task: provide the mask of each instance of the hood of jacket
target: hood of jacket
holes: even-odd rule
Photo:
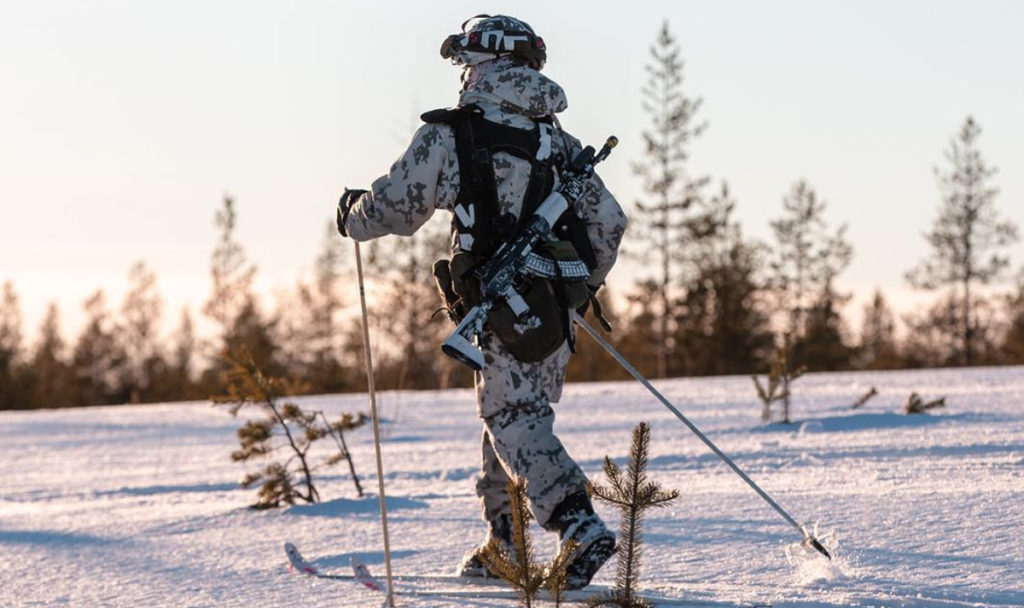
[[[522,120],[551,116],[566,109],[567,101],[565,93],[561,86],[539,72],[529,67],[519,65],[510,58],[505,57],[466,68],[463,78],[464,84],[459,106],[475,104],[481,107],[488,119],[516,126],[525,126]]]

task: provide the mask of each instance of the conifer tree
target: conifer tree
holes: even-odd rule
[[[0,299],[0,410],[14,409],[27,406],[22,379],[24,359],[22,328],[22,319],[18,296],[11,281],[5,281]]]
[[[126,360],[125,352],[117,339],[115,327],[106,306],[105,293],[100,289],[87,298],[83,305],[86,315],[85,327],[75,343],[71,363],[75,379],[76,405],[89,405],[123,403],[127,396],[119,390]]]
[[[700,242],[697,252],[698,270],[686,286],[676,330],[677,343],[682,346],[678,359],[685,362],[683,369],[690,375],[713,375],[750,373],[768,356],[773,341],[763,303],[763,286],[760,276],[762,247],[744,239],[739,223],[732,219],[736,204],[724,180],[718,192],[709,199],[707,207],[712,233]]]
[[[596,498],[617,507],[621,514],[615,590],[608,597],[598,598],[591,602],[591,606],[617,606],[623,608],[641,608],[649,605],[646,601],[637,596],[643,544],[643,524],[647,509],[666,505],[680,495],[675,490],[665,491],[655,482],[649,480],[647,473],[651,432],[647,422],[642,422],[634,428],[628,465],[625,475],[609,457],[605,457],[604,469],[609,486],[592,485],[591,489]]]
[[[658,376],[662,353],[656,348],[652,348],[651,344],[658,344],[661,339],[658,334],[660,289],[655,279],[642,279],[634,282],[631,292],[626,295],[626,310],[624,314],[626,320],[623,329],[612,335],[614,346],[646,377]]]
[[[188,306],[183,306],[180,315],[179,325],[171,337],[171,344],[166,355],[161,355],[156,358],[154,365],[150,366],[151,375],[148,396],[152,401],[175,401],[195,399],[210,395],[200,391],[195,378],[193,368],[197,344],[191,312]]]
[[[157,290],[155,273],[147,268],[145,262],[139,261],[134,264],[129,273],[129,287],[121,307],[120,330],[121,342],[125,355],[125,383],[130,402],[138,403],[149,397],[148,393],[154,376],[164,365],[158,345],[158,335],[163,305],[163,301]]]
[[[344,303],[339,291],[345,257],[333,222],[328,222],[322,248],[315,261],[313,283],[300,283],[298,291],[301,325],[294,333],[303,341],[302,348],[290,349],[301,354],[298,363],[301,367],[299,371],[309,384],[311,392],[322,393],[338,392],[350,387],[351,381],[345,367],[341,362],[340,333],[337,317]]]
[[[216,349],[220,355],[229,354],[240,358],[244,352],[261,369],[277,377],[284,371],[278,359],[278,347],[274,337],[278,319],[264,314],[252,287],[257,267],[249,262],[242,246],[236,239],[237,217],[234,199],[225,194],[221,208],[215,213],[215,224],[219,230],[218,242],[211,257],[212,290],[202,310],[218,327],[220,343]],[[224,375],[227,370],[222,362],[226,359],[215,357],[213,366],[203,373],[203,386],[211,391],[224,384]]]
[[[961,365],[971,365],[977,361],[979,324],[976,318],[977,306],[982,299],[977,289],[999,279],[1009,263],[1003,250],[1018,240],[1018,228],[1012,221],[1001,219],[995,205],[998,189],[988,185],[997,170],[984,162],[977,144],[982,129],[969,115],[945,154],[950,166],[946,171],[935,168],[943,203],[930,231],[925,234],[932,255],[906,274],[908,282],[916,288],[931,290],[948,287],[956,306],[957,322],[952,330],[956,339],[954,360]]]
[[[643,107],[651,119],[650,129],[643,132],[646,160],[634,164],[634,172],[642,178],[646,199],[636,203],[638,212],[631,227],[631,236],[646,245],[637,256],[657,269],[653,279],[658,288],[657,295],[660,306],[654,321],[656,344],[649,348],[657,353],[657,377],[670,375],[670,361],[674,353],[672,324],[677,314],[681,285],[693,269],[694,261],[693,244],[705,235],[708,217],[703,209],[704,197],[702,192],[708,181],[708,177],[692,175],[688,166],[690,144],[706,129],[706,124],[694,122],[703,100],[687,96],[683,90],[684,67],[679,46],[665,20],[650,51],[650,62],[646,67],[648,78],[643,90]]]
[[[772,421],[772,405],[776,402],[782,402],[782,422],[788,424],[792,421],[790,415],[791,389],[792,383],[804,374],[806,367],[795,367],[791,359],[792,348],[789,336],[783,335],[780,345],[777,345],[770,366],[764,386],[755,374],[752,378],[758,396],[762,403],[761,419],[764,424]]]
[[[1007,364],[1016,365],[1024,364],[1024,268],[1023,266],[1016,276],[1016,290],[1006,298],[1009,326],[1003,337],[1001,347],[1002,361]]]
[[[252,299],[251,289],[256,270],[255,266],[250,264],[241,245],[235,238],[237,219],[234,199],[226,194],[222,200],[222,206],[215,214],[215,224],[219,231],[218,242],[211,256],[211,269],[212,291],[203,308],[203,312],[217,324],[223,338],[227,337],[236,319]]]
[[[181,312],[178,330],[175,335],[174,346],[170,361],[170,368],[182,387],[191,387],[193,383],[193,362],[197,345],[192,314],[188,306],[184,306]],[[192,394],[186,394],[185,398],[190,398]]]
[[[237,431],[240,447],[230,455],[235,462],[275,458],[258,471],[247,474],[240,483],[247,488],[260,483],[255,508],[270,508],[302,501],[310,503],[320,502],[320,495],[314,483],[314,471],[347,459],[358,494],[362,497],[362,490],[342,434],[363,425],[368,420],[364,414],[353,415],[345,414],[337,422],[329,423],[322,412],[305,410],[293,402],[282,399],[287,389],[283,378],[266,376],[252,358],[244,354],[231,359],[232,369],[226,394],[213,399],[218,403],[231,403],[230,413],[235,416],[245,407],[256,407],[264,415],[260,418],[246,421]],[[310,451],[316,441],[331,435],[337,443],[338,451],[318,463],[313,460]]]
[[[809,371],[835,371],[849,369],[852,365],[856,350],[847,344],[845,325],[838,309],[850,298],[836,293],[832,288],[831,284],[827,284],[824,291],[818,300],[813,303],[807,315],[807,321],[803,335],[797,342],[794,349],[794,358],[803,362],[803,366]]]
[[[573,541],[563,545],[550,564],[546,565],[537,562],[532,537],[529,530],[532,517],[528,507],[526,478],[513,478],[509,482],[507,489],[510,501],[513,532],[513,550],[511,554],[502,541],[494,537],[481,553],[481,559],[488,570],[497,574],[515,589],[522,606],[529,608],[535,605],[540,591],[545,588],[557,607],[562,603],[566,582],[566,572],[570,558],[578,547]]]
[[[826,204],[806,181],[798,180],[783,200],[783,215],[770,223],[775,240],[774,256],[771,262],[771,284],[775,291],[781,308],[788,316],[787,331],[795,340],[804,335],[807,313],[815,299],[827,294],[835,277],[847,267],[852,259],[853,251],[845,236],[845,224],[831,234],[824,218]]]
[[[393,351],[382,353],[380,360],[381,387],[419,389],[438,388],[442,379],[457,373],[467,386],[472,376],[464,371],[462,366],[447,357],[439,357],[437,347],[452,329],[443,315],[434,315],[440,305],[432,267],[434,261],[448,254],[450,238],[448,227],[440,222],[426,226],[411,237],[389,237],[372,242],[367,249],[367,267],[383,285],[382,294],[383,305],[377,308],[378,333],[384,337],[383,342],[394,345]]]
[[[846,225],[840,226],[835,232],[831,232],[824,218],[826,204],[806,181],[798,180],[783,200],[783,215],[770,223],[775,242],[770,268],[769,283],[774,293],[779,312],[785,317],[782,321],[784,332],[795,352],[789,355],[799,366],[810,360],[802,354],[813,346],[808,336],[808,319],[812,311],[818,313],[816,332],[812,339],[827,341],[821,347],[826,349],[843,347],[841,336],[830,324],[834,325],[838,316],[835,306],[836,302],[843,299],[834,290],[833,280],[849,265],[853,255],[852,247],[846,239]]]
[[[908,368],[946,367],[961,364],[960,350],[957,344],[960,325],[960,305],[954,294],[947,293],[923,308],[903,315],[902,319],[906,329],[906,335],[902,343],[901,358],[903,365]]]
[[[893,369],[899,366],[899,355],[895,335],[895,318],[891,308],[881,290],[876,289],[871,301],[863,307],[863,321],[861,331],[857,366],[862,369]]]
[[[76,405],[70,368],[65,359],[66,345],[60,331],[60,314],[56,303],[50,302],[40,327],[38,340],[34,348],[33,355],[27,369],[28,399],[29,407],[58,407]]]

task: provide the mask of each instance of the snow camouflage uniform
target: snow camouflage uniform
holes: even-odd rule
[[[506,490],[510,473],[527,478],[528,497],[533,514],[545,529],[559,531],[551,516],[566,498],[585,491],[586,477],[553,433],[554,412],[550,404],[560,399],[570,350],[565,341],[555,352],[539,362],[525,363],[512,356],[495,335],[485,331],[479,342],[486,364],[476,377],[478,412],[484,423],[482,472],[475,487],[483,502],[483,518],[492,523],[511,511]],[[418,130],[406,152],[391,166],[389,173],[374,181],[370,190],[355,198],[344,221],[347,234],[359,242],[389,234],[411,235],[427,221],[437,209],[452,211],[461,182],[453,127],[443,123],[427,123]],[[506,56],[466,68],[459,107],[474,104],[482,110],[485,119],[516,128],[535,129],[534,117],[552,117],[567,107],[564,89],[541,73]],[[614,263],[627,220],[616,200],[595,174],[578,211],[586,227],[596,261],[588,284],[600,286]],[[500,210],[518,217],[531,172],[529,162],[499,151],[493,158]],[[572,159],[581,147],[579,141],[556,128],[552,139],[552,153]],[[459,239],[453,238],[453,253],[459,249]]]

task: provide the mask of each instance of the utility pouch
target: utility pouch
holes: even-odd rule
[[[468,311],[466,304],[458,294],[454,291],[451,274],[450,263],[449,259],[440,259],[435,262],[432,268],[432,272],[443,302],[444,308],[448,316],[453,322],[458,323],[465,315]]]
[[[500,302],[489,313],[486,325],[517,360],[531,362],[542,360],[558,349],[564,339],[562,319],[553,286],[549,280],[539,277],[529,277],[526,281],[515,287],[529,307],[529,314],[523,319],[518,319],[505,302]],[[433,273],[446,308],[453,321],[459,322],[471,308],[479,304],[482,297],[479,280],[473,273],[483,261],[483,257],[460,251],[450,261],[445,259],[439,260],[433,265]]]
[[[589,300],[589,290],[586,283],[587,276],[573,276],[556,271],[556,287],[562,291],[559,304],[569,311],[585,306]],[[567,264],[582,264],[581,258],[572,242],[565,240],[548,240],[539,244],[535,251],[539,255],[555,262],[554,268],[558,269]]]
[[[571,242],[552,240],[539,243],[534,252],[551,270],[543,276],[529,273],[515,287],[528,306],[530,312],[522,318],[516,316],[505,301],[500,302],[489,313],[486,325],[516,359],[525,362],[540,361],[554,353],[571,334],[569,330],[571,322],[569,312],[585,305],[589,300],[590,293],[586,285],[587,270],[585,265],[572,267],[582,262]],[[466,252],[458,252],[449,260],[439,260],[434,264],[433,272],[446,307],[455,322],[460,321],[470,309],[481,302],[482,296],[479,279],[475,275],[475,271],[486,259],[482,256]],[[564,273],[561,268],[572,268],[574,272]]]

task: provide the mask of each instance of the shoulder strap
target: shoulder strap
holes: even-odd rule
[[[549,119],[539,119],[535,129],[528,130],[495,123],[484,118],[482,110],[473,104],[462,107],[433,110],[420,115],[425,122],[449,124],[454,129],[460,177],[460,190],[456,199],[454,222],[462,250],[485,255],[492,253],[499,243],[517,234],[554,187],[554,160],[549,154],[542,160],[537,159],[545,136],[549,138],[552,127]],[[501,216],[492,156],[500,152],[510,154],[531,164],[530,180],[525,193],[519,218]],[[592,269],[596,266],[596,259],[583,221],[570,209],[560,219],[554,228],[557,237],[571,241],[584,262]]]

